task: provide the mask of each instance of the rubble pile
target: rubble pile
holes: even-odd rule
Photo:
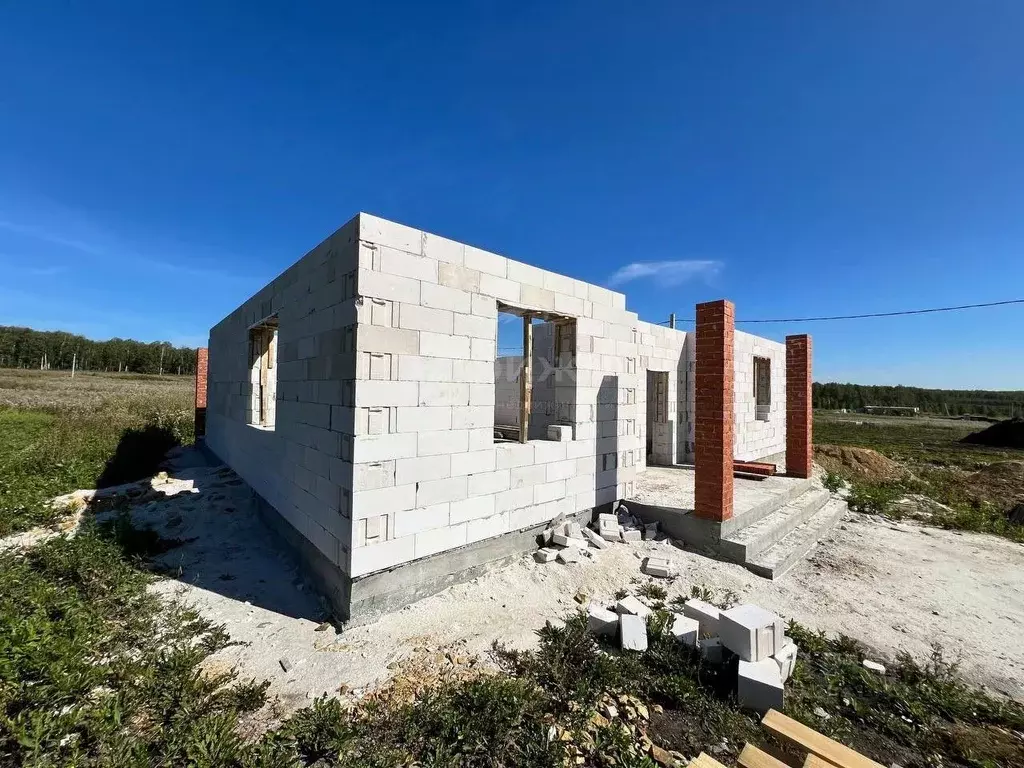
[[[741,707],[761,712],[783,708],[784,685],[794,670],[798,650],[791,638],[784,634],[784,621],[779,616],[756,605],[746,603],[723,611],[702,600],[692,599],[684,604],[682,613],[674,613],[670,631],[677,641],[698,651],[707,663],[719,665],[737,663],[737,698]],[[596,601],[589,604],[587,617],[588,627],[594,634],[618,638],[621,650],[644,651],[648,648],[647,619],[654,611],[634,596],[628,596],[616,601],[614,611]]]
[[[597,551],[608,548],[611,543],[632,542],[655,539],[659,534],[658,523],[645,524],[630,513],[626,505],[620,505],[615,513],[599,514],[595,529],[580,526],[575,520],[567,520],[563,517],[557,518],[543,533],[543,545],[534,554],[535,561],[545,563],[557,560],[563,563],[577,562],[582,557],[592,558]],[[666,558],[649,557],[645,559],[641,569],[648,575],[669,579],[676,574],[675,566]]]

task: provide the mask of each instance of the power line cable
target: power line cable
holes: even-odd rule
[[[752,324],[809,322],[859,319],[923,314],[956,311],[968,309],[1024,304],[1024,299],[1009,300],[924,309],[845,315],[796,318],[738,320],[734,322]],[[660,325],[666,325],[671,322],[667,320],[656,323]],[[695,322],[691,319],[681,322]]]

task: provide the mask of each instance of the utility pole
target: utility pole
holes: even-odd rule
[[[161,344],[160,349],[159,375],[162,375],[163,369],[163,361],[165,348],[163,344]]]
[[[71,378],[73,379],[75,375],[76,367],[77,356],[77,352],[73,353],[73,357],[71,373]]]
[[[669,319],[669,326],[672,330],[676,328],[676,314],[671,312]]]

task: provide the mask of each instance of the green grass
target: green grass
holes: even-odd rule
[[[0,371],[0,404],[0,435],[0,536],[52,521],[59,513],[46,505],[49,498],[78,489],[131,481],[153,474],[164,453],[176,443],[187,443],[193,440],[193,411],[190,381],[161,379],[140,384],[128,376],[78,376],[73,382],[67,374],[12,371]]]
[[[231,673],[204,675],[199,666],[203,659],[229,642],[225,633],[182,605],[164,603],[145,589],[151,577],[134,562],[158,541],[119,521],[101,528],[90,523],[73,539],[56,538],[23,554],[0,554],[0,763],[31,766],[226,765],[219,757],[237,750],[239,718],[263,705],[265,684],[235,682]]]
[[[1024,527],[1010,524],[1005,512],[1019,501],[1024,490],[1010,482],[1002,486],[979,486],[971,475],[977,471],[1003,461],[1024,461],[1024,452],[958,443],[960,439],[985,425],[933,418],[882,418],[839,416],[832,414],[815,414],[814,442],[870,448],[902,464],[911,473],[902,480],[874,482],[830,472],[822,480],[833,491],[848,483],[848,502],[851,509],[868,514],[882,514],[895,518],[910,517],[936,527],[997,535],[1016,541],[1024,541]],[[925,512],[915,512],[895,503],[909,494],[922,495],[946,507],[933,506]]]

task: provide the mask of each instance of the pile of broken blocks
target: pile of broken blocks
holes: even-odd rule
[[[778,615],[752,604],[743,604],[727,610],[721,610],[703,601],[693,599],[685,602],[682,614],[674,613],[670,630],[677,641],[697,650],[709,664],[728,664],[734,654],[738,659],[737,697],[740,706],[760,712],[783,708],[784,684],[793,672],[797,655],[797,646],[784,632],[784,622]],[[588,628],[597,635],[618,636],[622,650],[645,651],[648,646],[646,621],[654,611],[633,595],[617,601],[614,612],[593,601],[588,608]]]
[[[534,553],[535,560],[546,563],[555,560],[565,563],[577,562],[581,556],[593,557],[596,550],[606,549],[610,542],[634,542],[653,539],[658,535],[658,523],[644,524],[630,513],[624,505],[620,505],[616,514],[599,514],[596,531],[579,525],[576,521],[557,518],[543,533],[543,546]],[[666,578],[674,575],[674,568],[668,560],[656,558],[648,558],[643,567],[645,573]]]

